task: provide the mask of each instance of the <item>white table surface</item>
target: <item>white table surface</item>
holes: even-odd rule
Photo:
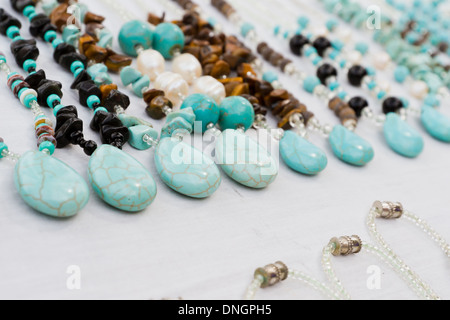
[[[364,221],[374,200],[401,201],[405,207],[428,221],[443,235],[450,236],[449,180],[450,146],[432,139],[423,129],[417,119],[409,119],[410,124],[423,134],[426,146],[422,155],[414,160],[402,158],[391,151],[384,141],[381,131],[366,122],[362,122],[357,132],[372,143],[376,153],[375,160],[364,168],[351,167],[336,159],[324,138],[313,135],[312,141],[326,150],[329,156],[329,167],[317,177],[306,177],[293,172],[281,163],[278,179],[266,190],[255,191],[236,184],[224,176],[221,187],[211,198],[199,201],[181,196],[169,190],[157,176],[153,159],[153,151],[139,152],[126,145],[124,149],[138,159],[154,174],[158,187],[158,196],[150,208],[140,214],[127,214],[108,207],[93,194],[88,205],[75,219],[60,221],[38,214],[21,201],[13,182],[13,163],[0,161],[0,299],[156,299],[181,297],[185,299],[241,299],[255,269],[281,259],[292,268],[303,270],[325,281],[320,262],[322,248],[335,236],[358,234],[365,240],[371,241]],[[417,229],[404,221],[380,223],[380,229],[399,254],[444,298],[450,298],[450,264],[436,245]],[[359,299],[413,299],[417,298],[394,272],[368,254],[334,260],[337,272],[353,297]],[[35,148],[32,113],[21,106],[3,82],[0,87],[1,104],[0,133],[13,151],[22,153]],[[64,103],[79,105],[76,92],[70,90],[72,76],[52,61],[52,49],[39,40],[40,55],[38,65],[44,68],[49,78],[61,81],[64,86]],[[258,298],[277,299],[295,299],[322,298],[317,293],[292,280],[258,294]],[[324,122],[337,124],[337,119],[321,102],[304,93],[290,79],[282,78],[282,82]],[[88,159],[80,148],[70,147],[65,150],[58,150],[55,155],[73,167],[86,179]],[[117,34],[122,23],[119,16],[98,0],[88,1],[92,11],[107,17],[105,25]],[[383,269],[381,290],[368,290],[366,283],[368,277],[367,270],[373,264]],[[81,271],[81,290],[69,290],[66,285],[69,266],[78,266]],[[132,102],[128,113],[146,118],[144,103],[130,94]],[[79,113],[85,124],[86,137],[99,137],[87,127],[91,117],[90,111],[80,106]],[[0,50],[6,53],[12,67],[18,69],[9,50],[9,40],[0,37]],[[279,50],[287,53],[287,47],[271,36],[269,31],[259,27],[260,33],[265,32],[268,41]],[[206,7],[228,31],[235,33],[234,29],[214,11]],[[143,20],[147,15],[130,1],[126,5]],[[404,88],[393,84],[393,94],[408,96]],[[295,60],[309,72],[313,70],[305,60]],[[12,13],[8,0],[0,0],[1,7]],[[22,34],[28,39],[28,23],[21,17],[24,26]],[[148,1],[158,13],[162,11],[156,1]],[[450,116],[449,104],[445,102],[443,112]],[[392,82],[392,72],[380,76]],[[163,122],[153,121],[159,129]],[[319,8],[315,2],[303,2]],[[374,53],[381,49],[373,45]],[[350,93],[359,92],[349,88]]]

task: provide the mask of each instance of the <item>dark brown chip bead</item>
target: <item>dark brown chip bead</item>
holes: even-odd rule
[[[313,113],[309,111],[304,111],[303,113],[302,111],[302,115],[304,120],[305,125],[307,125],[309,121],[313,118],[314,118],[314,113]]]
[[[268,45],[266,42],[262,42],[258,44],[257,48],[257,52],[260,54],[262,54],[262,51],[269,46]]]
[[[289,93],[287,90],[281,89],[277,89],[275,90],[274,90],[267,96],[265,98],[266,106],[271,107],[276,103],[279,101],[285,100],[289,99]]]
[[[76,52],[76,48],[73,46],[69,44],[65,43],[62,43],[58,45],[54,51],[53,57],[56,62],[59,63],[61,56],[62,56],[69,53],[74,53]]]
[[[38,88],[36,89],[38,96],[38,102],[41,106],[45,106],[48,107],[47,102],[48,97],[51,95],[56,95],[60,97],[61,98],[63,97],[62,86],[60,82],[47,79],[40,81]]]
[[[69,71],[71,70],[71,66],[73,62],[78,61],[82,62],[84,65],[86,69],[87,65],[87,59],[85,56],[74,52],[75,53],[71,53],[65,54],[60,57],[59,64],[64,68]]]
[[[10,0],[11,4],[15,11],[19,12],[17,13],[22,13],[25,7],[30,6],[35,6],[35,2],[31,0]]]
[[[164,91],[155,89],[149,89],[151,90],[147,90],[143,95],[143,98],[147,105],[150,105],[151,101],[155,98],[159,96],[163,96],[164,98],[165,94]]]
[[[227,62],[231,69],[235,71],[238,66],[238,65],[242,63],[242,61],[243,61],[241,57],[234,55],[231,53],[227,53],[222,56],[223,61]]]
[[[117,90],[111,90],[107,97],[103,101],[103,105],[107,110],[111,112],[115,112],[115,107],[118,106],[122,107],[124,110],[128,108],[130,104],[130,100],[128,96],[124,94]]]
[[[52,30],[52,31],[56,31],[57,30],[56,26],[53,25],[47,15],[43,14],[37,14],[30,22],[29,32],[35,37],[40,37],[43,39],[46,32]]]
[[[59,32],[63,32],[63,27],[65,27],[67,23],[67,21],[73,16],[67,12],[69,5],[66,3],[62,3],[64,4],[61,4],[57,7],[51,12],[49,17],[51,21],[52,24],[56,26],[56,27]]]
[[[240,96],[244,94],[249,94],[250,92],[249,87],[247,83],[242,83],[234,87],[234,88],[231,93],[230,96]]]
[[[157,25],[164,22],[165,20],[165,13],[163,13],[161,17],[156,15],[152,13],[149,13],[148,16],[147,20],[150,24],[155,25]]]
[[[228,63],[222,60],[218,60],[214,65],[210,73],[209,73],[212,77],[216,78],[220,78],[227,77],[230,75],[231,71],[230,67]]]
[[[214,64],[212,63],[208,64],[204,66],[203,67],[203,74],[206,75],[211,75],[212,69],[214,68]]]
[[[163,110],[165,109],[163,108],[167,106],[171,108],[173,107],[173,106],[172,102],[165,97],[163,96],[156,96],[147,107],[146,109],[146,113],[152,118],[156,120],[159,120],[165,117],[166,115]]]
[[[92,80],[91,76],[89,74],[86,70],[82,70],[75,79],[71,86],[71,89],[77,89],[80,84],[86,81],[88,81]]]
[[[340,113],[339,114],[339,119],[340,119],[342,124],[345,124],[347,121],[352,120],[353,120],[357,121],[357,117],[355,111],[349,107],[342,109]]]
[[[189,46],[187,47],[185,47],[183,52],[185,53],[189,53],[191,54],[199,60],[200,58],[200,53],[201,49],[199,47]]]
[[[95,14],[91,12],[87,12],[85,15],[84,19],[84,23],[87,24],[92,23],[96,23],[101,24],[106,19],[102,16],[100,16]]]
[[[270,55],[269,60],[269,61],[272,65],[277,67],[280,66],[280,62],[284,59],[282,55],[276,52],[274,52]]]
[[[241,96],[250,102],[252,105],[259,104],[259,101],[256,97],[249,94],[242,94]]]
[[[19,20],[13,17],[0,8],[0,33],[6,36],[7,35],[7,31],[9,27],[14,26],[18,27],[20,29],[22,26]]]
[[[284,111],[283,110],[290,107],[291,111],[293,108],[291,101],[292,100],[286,99],[286,100],[282,100],[277,102],[273,107],[272,110],[272,114],[276,116],[280,116],[281,118],[280,114]]]
[[[108,55],[108,53],[106,49],[101,47],[97,45],[92,45],[88,47],[84,53],[84,54],[88,60],[93,61],[96,63],[101,63],[105,61]]]
[[[35,90],[36,90],[38,86],[41,81],[46,79],[46,75],[44,70],[41,69],[34,73],[29,75],[25,80],[30,86],[32,88]]]
[[[98,30],[104,29],[104,27],[102,24],[94,23],[90,23],[85,25],[85,32],[95,40],[96,43],[97,41],[98,43],[99,39],[97,35]]]
[[[132,58],[129,57],[124,55],[119,54],[110,49],[107,49],[107,52],[108,56],[104,62],[107,67],[109,71],[117,73],[123,68],[131,65],[132,63]]]
[[[102,92],[100,90],[92,80],[88,80],[90,81],[85,81],[80,83],[77,87],[77,88],[79,92],[79,100],[82,105],[86,107],[88,107],[87,100],[90,96],[94,95],[98,97],[101,101],[102,96]]]
[[[13,54],[17,64],[23,68],[23,63],[27,60],[36,60],[39,56],[40,52],[36,45],[36,41],[33,39],[28,40],[18,40],[11,43],[10,47],[12,54]]]

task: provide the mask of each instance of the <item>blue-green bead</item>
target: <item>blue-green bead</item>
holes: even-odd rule
[[[6,63],[7,61],[6,57],[4,55],[0,55],[0,61],[2,61]]]
[[[291,131],[286,131],[280,142],[280,153],[283,160],[291,169],[306,175],[315,175],[322,171],[326,168],[328,161],[325,152],[297,134]]]
[[[305,28],[309,25],[310,21],[310,19],[306,16],[302,16],[297,19],[297,23],[298,23],[300,27]]]
[[[44,35],[44,39],[46,42],[50,42],[54,40],[56,37],[57,39],[57,35],[56,31],[52,30],[47,31]]]
[[[318,77],[314,76],[308,76],[304,81],[303,86],[304,90],[310,93],[313,93],[315,88],[321,84],[320,80]]]
[[[365,55],[368,51],[369,47],[366,43],[362,42],[358,42],[357,44],[356,42],[355,49],[358,51],[363,55]]]
[[[36,69],[37,65],[35,60],[29,59],[25,61],[23,65],[23,69],[28,72],[29,72],[30,69]]]
[[[331,19],[326,22],[326,26],[329,31],[333,31],[338,25],[339,24],[337,20],[333,19]]]
[[[329,137],[329,140],[333,151],[336,157],[346,163],[356,166],[363,166],[367,164],[373,160],[374,156],[374,151],[370,143],[365,140],[343,126],[339,125],[335,126]]]
[[[387,114],[386,121],[385,121],[383,130],[386,141],[393,151],[401,155],[406,157],[413,158],[417,157],[424,149],[424,143],[423,139],[420,134],[403,120],[402,120],[398,114],[392,112]]]
[[[245,23],[241,26],[241,35],[244,37],[246,37],[250,31],[255,30],[255,26],[252,24],[247,22]]]
[[[3,158],[3,155],[2,155],[4,151],[8,151],[8,147],[4,142],[0,142],[0,159]]]
[[[51,156],[55,151],[55,145],[52,143],[48,141],[43,141],[39,146],[39,151],[49,150],[48,151]]]
[[[197,121],[201,122],[202,128],[202,132],[205,132],[207,130],[207,126],[211,123],[215,125],[219,121],[220,111],[218,106],[215,100],[206,95],[202,94],[192,94],[185,99],[182,104],[181,109],[192,108],[195,115]]]
[[[422,124],[430,135],[435,138],[441,141],[446,142],[450,142],[450,118],[444,115],[434,108],[430,106],[425,105],[422,109],[421,120]]]
[[[65,108],[65,106],[61,104],[57,105],[57,106],[53,108],[53,113],[55,117],[56,117],[58,113],[61,109]]]
[[[97,44],[98,45],[103,48],[110,48],[113,44],[114,34],[113,36],[112,32],[105,28],[101,30],[100,31],[98,35],[99,39],[99,40]]]
[[[16,35],[20,34],[20,29],[16,26],[10,26],[6,31],[6,35],[11,39],[13,39]]]
[[[93,109],[95,104],[100,104],[101,102],[99,97],[95,95],[92,95],[87,98],[87,104],[89,108]]]
[[[70,24],[64,28],[62,33],[62,37],[63,41],[67,43],[75,46],[81,34],[81,31],[76,25]]]
[[[84,64],[80,61],[74,61],[71,65],[70,69],[73,74],[75,73],[75,71],[79,69],[83,69],[83,71],[85,67]]]
[[[98,63],[91,66],[86,70],[91,77],[91,78],[95,78],[99,74],[108,72],[108,69],[105,64],[101,63]],[[76,63],[75,61],[74,63]]]
[[[139,80],[142,76],[142,74],[137,70],[129,66],[128,66],[124,68],[123,68],[120,74],[121,80],[124,86],[127,86]]]
[[[162,138],[155,151],[155,162],[156,168],[161,178],[166,185],[175,191],[183,195],[193,198],[200,199],[209,197],[218,189],[221,183],[221,175],[219,169],[213,161],[202,152],[183,142],[176,138]],[[190,155],[185,157],[182,155]]]
[[[57,0],[47,0],[42,2],[42,8],[46,15],[50,15],[53,10],[58,6],[58,4]]]
[[[143,92],[145,88],[149,88],[150,84],[150,78],[146,75],[144,75],[137,81],[132,84],[132,87],[133,91],[136,95],[137,96],[141,98],[143,97]]]
[[[31,14],[36,12],[34,11],[36,11],[34,6],[30,5],[26,6],[23,10],[23,12],[22,10],[24,16],[28,17]]]
[[[269,82],[269,83],[273,83],[273,82],[278,80],[278,74],[276,72],[270,71],[268,71],[263,74],[263,80]]]
[[[58,38],[52,41],[52,47],[55,49],[61,44],[65,42],[61,39]]]
[[[108,145],[101,145],[94,153],[91,157],[88,168],[88,177],[94,191],[103,201],[116,208],[128,212],[138,212],[143,210],[149,206],[154,200],[156,196],[157,190],[156,184],[151,174],[144,166],[131,156],[115,147]]]
[[[79,68],[78,70],[77,68],[73,74],[74,78],[77,78],[78,77],[80,73],[84,71],[84,68]]]
[[[86,183],[80,175],[74,170],[59,160],[42,152],[26,152],[19,160],[16,166],[14,179],[17,190],[24,201],[31,207],[39,212],[53,217],[64,218],[73,216],[79,212],[87,203],[89,199],[89,189]]]
[[[424,105],[434,107],[440,106],[440,101],[435,94],[429,94],[425,97],[424,101]]]
[[[61,103],[61,99],[58,95],[54,94],[50,95],[47,99],[47,105],[51,108],[53,108],[55,102],[57,102],[59,104]]]
[[[140,150],[146,150],[152,147],[152,145],[145,142],[144,140],[144,136],[147,136],[155,141],[158,139],[158,131],[153,128],[146,125],[135,125],[137,126],[132,126],[128,128],[130,137],[129,138],[128,142],[132,147],[137,149]]]
[[[96,113],[101,111],[102,112],[108,113],[109,111],[105,108],[103,107],[99,107],[94,110],[94,114],[96,114]]]
[[[163,127],[161,131],[161,140],[164,138],[169,138],[173,136],[178,132],[185,132],[192,133],[195,122],[195,115],[192,108],[186,108],[179,111],[172,112],[167,115],[166,119],[166,123]]]
[[[216,161],[230,178],[245,186],[256,189],[261,189],[266,187],[276,180],[278,172],[278,165],[268,151],[254,140],[238,130],[225,130],[218,138],[216,144]]]
[[[98,86],[112,84],[113,82],[112,78],[109,73],[105,72],[98,74],[93,79],[96,85]]]
[[[151,48],[153,39],[153,31],[148,23],[137,20],[133,20],[124,24],[121,29],[119,35],[119,43],[121,48],[124,53],[130,56],[137,57],[138,54],[135,47],[140,46],[144,48],[142,49],[147,49]]]
[[[407,67],[403,66],[399,66],[395,69],[394,74],[395,80],[399,83],[403,83],[410,74],[409,70]]]
[[[246,130],[250,129],[253,124],[255,117],[254,109],[250,102],[246,98],[235,96],[237,97],[229,97],[224,99],[219,106],[220,112],[219,124],[222,130],[231,129],[236,129],[242,126]]]
[[[173,54],[177,51],[181,52],[184,47],[185,41],[185,37],[183,31],[176,25],[172,23],[161,23],[156,27],[154,31],[153,44],[153,48],[159,52],[163,55],[165,59],[173,59]]]

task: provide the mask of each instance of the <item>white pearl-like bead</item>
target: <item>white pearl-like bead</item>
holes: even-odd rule
[[[185,53],[180,55],[173,60],[172,67],[173,72],[180,74],[190,85],[197,79],[202,76],[202,67],[200,63],[196,57],[189,53]]]
[[[219,105],[226,96],[225,86],[220,82],[214,78],[210,76],[204,76],[197,79],[193,84],[192,89],[194,93],[201,93],[207,95],[215,100]]]
[[[154,85],[155,89],[161,90],[165,92],[167,98],[172,102],[174,106],[179,107],[184,99],[184,98],[188,96],[189,92],[189,86],[187,82],[178,74],[171,72],[164,72],[155,79]]]
[[[348,28],[339,27],[337,31],[338,36],[336,36],[344,42],[347,43],[351,41],[352,39],[353,34],[352,31]]]
[[[352,51],[348,53],[347,59],[350,63],[355,64],[359,64],[361,63],[363,58],[362,54],[359,51],[353,50]]]
[[[329,35],[329,31],[328,30],[325,26],[316,26],[315,28],[314,26],[313,34],[318,37],[327,37]]]
[[[142,74],[147,75],[152,82],[161,74],[165,71],[165,60],[163,56],[157,51],[152,49],[147,50],[143,51],[138,55],[137,60],[137,68]]]
[[[379,70],[383,70],[387,68],[387,67],[391,61],[390,55],[385,52],[379,52],[381,53],[377,53],[374,58],[374,64],[375,68]]]
[[[428,94],[429,90],[427,84],[423,81],[415,81],[411,84],[410,89],[410,91],[411,95],[420,100],[424,99],[427,94]]]

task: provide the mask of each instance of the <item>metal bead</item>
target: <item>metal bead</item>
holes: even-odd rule
[[[260,288],[265,288],[273,286],[287,279],[289,271],[287,266],[282,262],[279,261],[275,263],[267,265],[263,268],[260,268],[255,271],[255,278],[262,277],[263,281]]]
[[[356,254],[360,252],[362,248],[362,241],[360,237],[356,235],[352,235],[354,236],[344,236],[339,238],[335,238],[331,239],[330,243],[334,249],[332,253],[335,256],[347,256],[351,254]]]
[[[388,202],[376,201],[373,206],[373,209],[377,214],[379,218],[391,220],[389,219],[397,219],[401,218],[404,212],[404,210],[402,204],[397,202]]]

